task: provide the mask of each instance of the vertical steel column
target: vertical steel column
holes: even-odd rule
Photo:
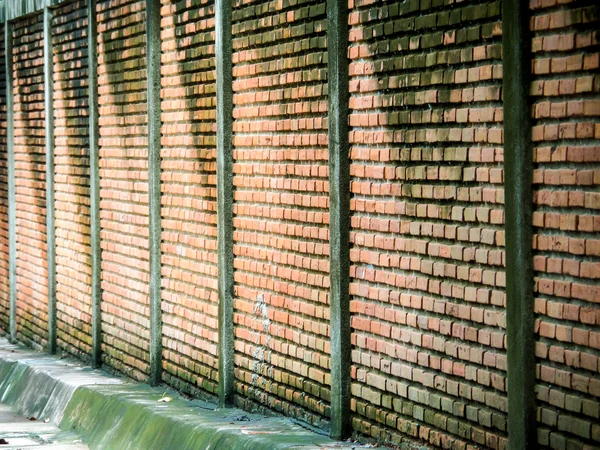
[[[52,354],[56,353],[57,341],[56,296],[56,260],[55,225],[54,158],[54,118],[53,95],[53,54],[52,31],[52,20],[53,14],[51,8],[45,7],[43,11],[44,59],[45,142],[46,158],[46,219],[47,251],[48,291],[48,351]]]
[[[99,149],[98,100],[98,87],[97,64],[98,60],[97,43],[97,25],[96,0],[88,0],[87,9],[88,24],[87,31],[88,66],[88,101],[90,177],[90,219],[91,265],[92,331],[92,364],[96,369],[102,365],[101,356],[102,333],[101,326],[101,302],[102,298],[101,281],[101,251],[100,228],[100,202]]]
[[[529,98],[531,41],[529,26],[528,2],[517,0],[503,0],[502,6],[503,97],[504,101],[504,144],[506,265],[507,363],[508,389],[508,429],[509,447],[514,450],[536,448],[535,354],[533,276],[532,233],[532,188],[533,160],[531,134],[531,107]]]
[[[154,385],[160,384],[162,377],[162,322],[161,299],[161,185],[160,181],[161,169],[160,153],[161,149],[161,107],[160,92],[161,88],[160,71],[161,42],[160,35],[160,0],[147,0],[146,5],[147,61],[148,128],[149,211],[150,283],[150,367],[149,384]]]
[[[330,214],[330,275],[331,383],[331,438],[342,439],[350,434],[350,366],[351,362],[350,339],[349,286],[349,269],[350,265],[349,246],[350,208],[348,119],[349,86],[348,77],[348,3],[344,0],[327,0],[328,84],[329,104],[328,111]]]
[[[10,304],[9,319],[10,341],[16,342],[17,327],[16,300],[16,199],[14,139],[14,97],[13,74],[13,22],[5,21],[5,60],[6,82],[7,134],[8,198],[9,249],[9,300]]]
[[[219,319],[219,406],[227,406],[233,404],[234,386],[234,346],[233,295],[233,166],[232,143],[233,110],[232,77],[232,9],[231,2],[227,0],[216,0],[215,9],[217,108],[217,207],[218,263]]]

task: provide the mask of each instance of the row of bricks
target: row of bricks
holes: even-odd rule
[[[587,186],[600,184],[600,169],[537,169],[533,171],[533,185],[542,184],[549,186],[552,185],[572,185]]]
[[[543,11],[538,12],[530,20],[532,31],[538,32],[542,31],[562,29],[578,24],[589,22],[589,17],[593,17],[594,10],[594,6],[587,6],[580,8],[574,8],[570,10],[554,11],[545,12]],[[532,9],[545,9],[555,5],[548,5],[540,0],[536,0],[530,7]]]
[[[532,73],[536,75],[563,74],[564,73],[578,71],[588,71],[600,68],[600,55],[596,54],[578,54],[562,57],[556,57],[548,58],[538,57],[533,60],[532,65]]]
[[[314,49],[324,49],[327,47],[325,34],[326,24],[325,20],[321,20],[287,28],[281,28],[260,33],[253,30],[254,34],[246,35],[239,37],[234,32],[232,42],[232,48],[233,52],[232,61],[235,64],[241,64],[264,59],[268,59],[301,52],[305,52]],[[310,37],[303,39],[299,38],[310,33]],[[234,23],[233,28],[235,31],[236,26]]]
[[[298,375],[298,382],[303,383],[303,377],[327,385],[331,384],[328,371],[330,362],[328,355],[323,353],[325,343],[323,338],[308,336],[296,345],[287,343],[287,335],[292,333],[284,326],[278,327],[283,329],[280,333],[285,334],[281,340],[275,336],[271,337],[266,345],[257,340],[258,331],[248,331],[241,322],[239,332],[236,332],[236,349],[239,354],[253,356],[257,359],[263,359],[272,368],[286,369]],[[241,320],[239,315],[236,315],[236,321]],[[266,376],[267,373],[260,373]]]
[[[324,212],[306,210],[294,208],[271,207],[266,203],[262,205],[239,203],[234,204],[234,214],[239,222],[241,228],[246,229],[244,223],[248,220],[254,220],[262,218],[269,218],[275,220],[282,220],[316,224],[324,224],[328,223],[328,214]],[[312,227],[311,234],[315,239],[328,240],[328,229]]]
[[[575,395],[567,394],[559,390],[550,388],[539,384],[536,388],[536,396],[538,401],[546,403],[549,405],[565,409],[570,412],[581,413],[589,417],[600,418],[600,405],[597,400],[593,400]],[[542,410],[542,416],[540,421],[548,425],[556,425],[556,422],[550,424],[548,419],[556,421],[557,416],[556,412],[549,409]]]
[[[351,285],[351,289],[354,294],[367,298],[384,302],[394,303],[398,303],[401,296],[396,292],[396,288],[402,288],[420,291],[460,299],[464,299],[470,296],[472,301],[476,301],[482,303],[487,303],[491,301],[495,304],[502,304],[503,296],[498,294],[497,291],[486,289],[479,289],[472,287],[441,281],[441,279],[434,279],[423,276],[418,276],[411,274],[397,274],[390,272],[381,275],[381,280],[386,282],[395,288],[371,287],[367,284],[357,283]],[[505,277],[504,272],[497,272],[490,270],[483,270],[482,274],[481,283],[490,286],[504,287],[505,281]]]
[[[600,332],[588,329],[578,327],[568,323],[559,324],[545,321],[541,319],[536,321],[535,328],[540,337],[551,339],[561,342],[571,343],[593,349],[600,349]]]
[[[427,323],[427,328],[419,328],[415,331],[401,326],[409,324],[408,314],[404,313],[405,318],[396,313],[396,323],[390,323],[391,318],[386,318],[387,322],[379,322],[369,317],[363,317],[357,316],[352,318],[351,325],[354,329],[372,333],[374,337],[365,339],[372,351],[392,352],[392,356],[398,350],[385,341],[375,338],[380,337],[436,350],[452,357],[469,358],[470,349],[467,345],[460,346],[440,336],[447,336],[466,341],[474,342],[498,348],[504,348],[504,333],[495,327],[504,327],[505,318],[503,314],[488,310],[484,311],[480,308],[470,308],[475,311],[462,321],[473,321],[476,326],[469,326],[463,322],[437,318],[424,316],[422,322]],[[457,305],[450,305],[446,303],[443,307],[450,311],[458,311]],[[449,316],[460,320],[459,314],[455,312]],[[438,334],[424,333],[425,329]],[[484,327],[477,327],[478,321]]]
[[[321,84],[312,84],[280,89],[272,89],[237,93],[233,95],[234,105],[239,105],[276,102],[291,101],[297,102],[301,99],[310,99],[316,97],[323,97],[326,93],[325,86]],[[247,107],[236,106],[234,113],[234,117],[247,117],[252,109]],[[326,124],[327,122],[326,118],[318,118]]]
[[[356,402],[357,412],[370,415],[367,411],[376,409],[377,416],[370,418],[378,420],[380,416],[385,416],[387,411],[393,411],[409,417],[414,420],[423,421],[437,425],[440,429],[444,429],[447,418],[454,417],[450,420],[463,418],[487,428],[494,432],[502,431],[506,432],[506,416],[485,408],[479,408],[451,398],[439,396],[435,394],[430,395],[425,391],[409,387],[408,392],[396,397],[385,395],[379,397],[378,393],[365,387],[355,397],[353,403]],[[361,404],[368,407],[361,412]],[[464,426],[471,427],[468,423],[463,422]],[[367,406],[360,400],[367,400]],[[378,404],[372,400],[379,400]],[[353,383],[352,387],[357,386]]]
[[[272,366],[269,361],[253,361],[240,352],[236,352],[235,367],[235,375],[237,380],[250,384],[253,388],[276,394],[283,400],[292,401],[310,409],[323,411],[328,408],[329,388],[307,377],[310,371],[307,365],[303,371],[302,364],[296,361],[292,362],[288,359],[288,367],[282,369]],[[319,400],[319,398],[327,400]]]
[[[581,278],[600,278],[600,262],[588,261],[581,261],[570,258],[563,258],[541,255],[535,255],[533,262],[533,267],[535,271],[568,275]]]
[[[565,253],[569,253],[575,255],[600,256],[600,239],[596,239],[581,237],[569,237],[568,235],[540,234],[534,234],[533,239],[533,249],[541,251],[551,251]]]
[[[542,363],[537,365],[536,370],[537,377],[540,381],[582,393],[591,395],[595,397],[600,397],[600,380],[596,377],[591,377],[587,374],[580,374],[575,372],[573,368],[563,367],[568,370],[554,367]]]
[[[270,89],[274,87],[296,84],[324,83],[327,78],[327,73],[326,69],[320,68],[322,65],[315,68],[311,68],[306,70],[290,71],[274,75],[248,78],[238,78],[233,81],[232,88],[234,93],[238,93],[261,88],[264,89]]]
[[[503,112],[502,108],[490,107],[485,108],[434,109],[423,111],[414,111],[381,113],[377,112],[371,113],[354,113],[349,116],[350,126],[355,128],[380,127],[414,124],[466,123],[502,122],[503,118]],[[277,121],[278,126],[281,121]]]
[[[370,9],[358,9],[362,6],[366,6],[374,3],[369,0],[354,0],[353,6],[356,11],[351,12],[349,18],[349,23],[352,25],[391,17],[411,15],[416,17],[419,21],[419,28],[434,27],[440,26],[445,23],[437,20],[451,20],[456,23],[472,21],[495,17],[500,15],[500,2],[489,2],[488,4],[474,5],[468,5],[461,8],[457,8],[453,5],[445,5],[442,0],[411,0],[401,3],[392,3],[381,7]],[[428,13],[429,9],[446,7],[434,13]]]
[[[543,295],[551,295],[568,299],[577,299],[593,303],[598,303],[600,298],[600,288],[595,284],[586,284],[575,281],[554,280],[546,278],[536,278],[535,283],[534,290]]]
[[[286,280],[280,280],[264,277],[259,277],[254,274],[242,272],[238,270],[234,275],[235,288],[236,295],[240,295],[240,287],[242,292],[250,292],[258,290],[267,290],[280,295],[289,297],[291,304],[304,300],[324,304],[328,304],[329,300],[329,296],[328,292],[322,289],[314,289]]]
[[[419,369],[420,375],[418,379],[425,386],[443,390],[446,378],[442,374],[463,378],[504,392],[506,388],[506,376],[468,363],[472,362],[492,369],[503,368],[504,361],[498,359],[502,355],[489,351],[484,351],[479,348],[461,344],[446,342],[439,338],[440,344],[429,343],[430,339],[424,339],[425,345],[420,346],[416,343],[401,341],[408,345],[396,344],[396,348],[382,340],[356,332],[353,336],[352,342],[363,355],[362,363],[368,367],[373,365],[367,352],[379,354],[382,358],[377,369],[394,377],[402,377],[412,380],[413,369],[409,366],[400,364],[395,366],[387,360],[386,356],[432,370],[423,372]],[[387,384],[393,385],[395,378],[391,378]],[[411,344],[416,345],[419,349],[413,348]]]
[[[403,276],[408,280],[400,280],[396,277],[398,284],[405,285],[409,288],[419,291],[446,296],[473,303],[490,304],[497,306],[504,306],[504,292],[487,288],[480,288],[455,284],[433,279],[429,279],[407,274]],[[371,286],[356,279],[350,286],[351,294],[361,297],[397,305],[409,304],[412,308],[434,310],[436,303],[432,298],[422,297],[419,293],[401,294],[395,290]],[[355,266],[351,266],[351,276],[354,276]],[[443,301],[440,305],[444,307]]]
[[[421,180],[434,181],[438,180],[445,181],[472,182],[486,182],[496,184],[503,183],[504,169],[499,167],[491,167],[452,165],[412,165],[407,167],[369,166],[355,164],[350,167],[352,177],[391,180]],[[369,193],[369,187],[378,184],[352,180],[351,185],[351,191]],[[407,187],[402,184],[398,183],[385,187],[390,190],[390,195],[402,196],[400,189]],[[455,190],[465,189],[465,187],[456,186]],[[430,189],[435,188],[431,185]]]
[[[486,448],[501,449],[507,449],[507,439],[503,436],[469,424],[455,418],[453,408],[448,407],[452,415],[437,413],[433,410],[402,399],[397,398],[389,401],[389,410],[378,408],[367,402],[353,399],[351,408],[357,412],[357,416],[353,416],[353,425],[359,431],[370,435],[378,439],[386,439],[392,442],[403,442],[394,440],[391,429],[398,429],[404,435],[427,441],[439,448],[466,449],[472,446],[455,437],[458,436],[481,445],[486,445]],[[382,425],[380,426],[372,425],[366,421],[361,423],[360,417],[365,417]],[[506,419],[494,414],[491,418],[495,423]],[[485,424],[490,418],[484,413],[480,417]],[[478,411],[472,407],[472,415],[473,419],[478,416]],[[434,429],[421,425],[425,423],[432,425]],[[441,430],[447,430],[448,434]]]
[[[379,232],[389,232],[401,235],[436,237],[437,242],[429,242],[428,247],[432,255],[444,258],[451,258],[459,260],[469,259],[473,260],[478,249],[488,250],[485,245],[504,247],[504,230],[499,228],[495,229],[453,225],[453,223],[434,223],[422,221],[418,222],[406,220],[398,220],[378,218],[354,214],[351,218],[351,227],[350,240],[366,247],[381,247],[387,243],[391,236],[360,232],[359,230],[367,230]],[[473,247],[463,246],[452,241],[479,243],[484,245]],[[378,208],[367,212],[383,214],[384,209]],[[388,255],[384,257],[395,259],[405,257],[401,255]],[[419,242],[418,249],[423,248]],[[450,241],[445,243],[439,240]]]
[[[455,70],[449,69],[420,73],[412,73],[383,77],[376,79],[359,79],[353,78],[350,82],[350,93],[365,93],[396,89],[400,89],[436,85],[451,85],[498,80],[502,78],[502,65],[477,66],[467,69],[459,69]],[[441,103],[458,103],[473,95],[475,88],[445,88],[441,87],[437,89],[423,89],[414,91],[393,93],[386,94],[376,101],[388,106],[419,105]],[[350,109],[369,107],[374,101],[370,95],[355,95],[350,97]],[[582,89],[588,88],[589,78],[582,78]]]
[[[353,166],[360,166],[359,161],[368,161],[374,163],[384,164],[384,170],[391,170],[386,167],[385,163],[394,162],[403,162],[407,163],[413,161],[424,163],[429,161],[444,162],[456,161],[478,163],[501,163],[504,159],[504,152],[502,148],[498,147],[437,147],[433,148],[429,147],[391,148],[372,148],[364,147],[357,142],[350,150],[351,170],[356,170]],[[539,149],[537,154],[541,156],[545,150]],[[570,151],[571,159],[575,157],[575,151]],[[370,164],[369,167],[377,167],[377,165]],[[552,152],[553,157],[556,152]],[[586,154],[591,152],[585,151]]]
[[[261,75],[265,75],[302,68],[306,70],[316,66],[322,66],[326,61],[326,54],[324,51],[326,47],[324,39],[315,37],[311,37],[310,39],[297,41],[293,43],[285,44],[281,45],[279,49],[284,48],[286,49],[280,53],[293,55],[301,51],[303,55],[284,57],[281,55],[270,54],[271,47],[262,50],[253,50],[238,52],[231,58],[234,64],[233,71],[233,77],[237,79],[246,77],[263,78]],[[274,60],[260,61],[273,56],[279,56],[279,59]],[[248,61],[257,61],[259,62],[248,63]],[[242,65],[243,61],[247,63]]]
[[[596,373],[600,372],[600,368],[597,356],[590,353],[582,352],[575,350],[571,350],[555,345],[551,345],[541,342],[536,342],[536,355],[538,358],[577,369],[583,369]]]
[[[358,59],[355,51],[349,65],[349,75],[354,82],[354,77],[388,73],[393,76],[394,71],[401,70],[429,69],[438,66],[446,66],[461,65],[477,61],[500,59],[501,46],[497,44],[491,44],[459,49],[447,48],[416,53],[412,52],[405,54],[401,51],[406,49],[409,43],[408,38],[401,38],[396,41],[392,41],[390,45],[400,51],[390,52],[390,48],[384,49],[388,52],[378,53],[376,60],[364,60]],[[487,87],[477,87],[476,88],[484,91]],[[361,30],[351,30],[351,35]],[[447,40],[453,35],[448,34]],[[439,82],[439,74],[436,76]]]
[[[501,144],[503,140],[503,133],[501,128],[487,127],[467,127],[463,128],[448,128],[403,130],[365,131],[351,129],[349,138],[350,144],[396,144],[400,145],[413,144],[427,144],[442,143],[446,144],[450,143],[461,142],[467,144],[471,143],[488,144]],[[246,142],[247,145],[265,146],[276,145],[280,144],[281,139],[266,137],[260,138],[253,136],[249,136],[244,139],[251,138],[250,142]],[[302,142],[305,145],[310,145],[297,138],[296,143]],[[295,142],[290,138],[286,138],[287,142]],[[237,136],[233,139],[237,141]]]
[[[400,202],[387,202],[383,205],[375,206],[376,200],[365,200],[363,201],[356,201],[353,205],[358,212],[363,211],[373,211],[377,209],[390,213],[397,214],[425,219],[439,219],[483,223],[495,225],[502,225],[504,222],[504,211],[501,209],[493,209],[488,207],[478,206],[469,207],[432,204],[402,201]]]

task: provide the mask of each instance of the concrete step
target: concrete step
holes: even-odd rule
[[[73,442],[49,440],[43,444],[50,448],[79,449],[77,439],[82,440],[90,449],[143,450],[157,449],[272,450],[364,449],[368,446],[350,442],[337,442],[304,427],[288,418],[263,416],[231,408],[218,409],[215,405],[203,401],[186,399],[166,387],[154,388],[91,369],[74,360],[62,359],[24,349],[0,338],[0,403],[12,407],[12,412],[25,417],[34,417],[42,424],[47,424],[68,433]],[[22,438],[31,437],[24,428]],[[170,401],[162,401],[165,392]],[[0,437],[7,432],[0,428]],[[17,448],[28,448],[25,443]]]

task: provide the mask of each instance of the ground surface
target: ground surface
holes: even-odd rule
[[[155,388],[123,379],[87,367],[79,361],[62,359],[26,349],[0,338],[0,436],[7,444],[0,443],[0,449],[37,448],[72,450],[86,449],[99,450],[203,450],[299,450],[362,449],[370,447],[351,442],[336,442],[287,418],[281,417],[267,417],[233,408],[218,409],[214,404],[184,398],[165,386]]]
[[[77,435],[59,430],[56,426],[51,423],[45,423],[42,417],[39,420],[16,415],[8,405],[0,405],[0,449],[25,449],[34,448],[39,449],[72,450],[87,450],[88,448]]]

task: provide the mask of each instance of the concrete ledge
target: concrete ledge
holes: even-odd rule
[[[54,423],[63,430],[77,433],[91,449],[182,449],[309,450],[338,448],[357,449],[366,447],[353,443],[337,442],[308,430],[286,418],[271,418],[230,408],[219,409],[215,405],[201,401],[184,399],[175,392],[164,387],[152,388],[146,385],[137,384],[88,368],[73,360],[61,359],[26,350],[0,338],[0,402],[10,405],[18,413]],[[172,399],[169,403],[159,401],[165,392]]]

